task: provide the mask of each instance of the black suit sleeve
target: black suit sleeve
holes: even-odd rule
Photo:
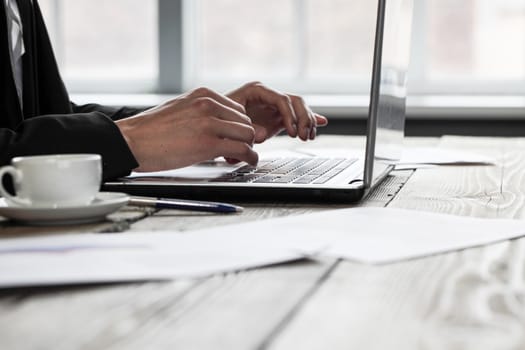
[[[118,108],[96,104],[75,105],[75,103],[71,103],[72,110],[76,113],[85,113],[98,112],[102,113],[108,117],[113,120],[117,120],[133,116],[147,109],[146,107],[142,108],[120,107]]]
[[[94,153],[102,155],[103,167],[103,179],[107,180],[128,175],[138,164],[118,128],[110,117],[100,112],[93,112],[89,113],[82,113],[58,115],[49,115],[36,117],[25,120],[16,129],[0,128],[0,164],[8,164],[12,158],[17,156],[65,153]]]
[[[10,62],[10,51],[4,1],[0,0],[0,71],[0,165],[8,164],[15,156],[67,153],[96,153],[102,155],[103,165],[103,179],[106,180],[127,175],[130,171],[139,166],[114,121],[137,113],[140,109],[124,108],[119,109],[96,105],[77,106],[71,103],[59,73],[45,25],[37,1],[17,1],[23,26],[23,37],[26,51],[22,58],[23,62],[23,109],[19,105]]]

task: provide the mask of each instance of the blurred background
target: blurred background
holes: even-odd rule
[[[102,0],[39,0],[66,84],[71,92],[81,94],[125,93],[130,94],[173,94],[203,85],[222,91],[228,90],[246,81],[259,80],[282,90],[314,96],[333,97],[319,104],[327,108],[353,104],[333,96],[367,96],[369,92],[374,27],[377,3],[369,0]],[[439,117],[480,113],[483,117],[492,117],[500,110],[503,117],[512,119],[523,112],[521,99],[525,94],[525,0],[416,0],[413,41],[409,79],[411,114]],[[352,110],[331,108],[339,117],[352,114]]]

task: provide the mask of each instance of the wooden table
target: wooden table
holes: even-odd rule
[[[373,266],[332,259],[315,262],[306,261],[200,279],[160,282],[12,290],[0,291],[0,349],[366,349],[525,349],[525,239],[507,242],[382,266]],[[452,166],[396,172],[361,205],[394,207],[490,218],[525,218],[524,194],[525,188],[525,139],[444,137],[440,139],[409,139],[407,145],[432,145],[484,152],[494,156],[498,163],[494,166]],[[222,216],[165,210],[151,211],[128,207],[111,216],[107,222],[90,225],[44,228],[24,227],[2,222],[1,237],[29,234],[83,232],[111,232],[153,230],[171,230],[190,231],[197,228],[340,208],[345,206],[268,203],[259,205],[247,203],[245,214],[233,216]],[[321,147],[339,145],[349,138],[324,136],[312,146]],[[273,148],[298,144],[292,141],[280,138],[271,143]],[[359,138],[350,138],[356,145],[363,141]]]

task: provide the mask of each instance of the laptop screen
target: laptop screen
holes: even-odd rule
[[[404,135],[407,75],[410,53],[413,10],[413,0],[378,0],[378,10],[371,92],[371,96],[368,125],[367,152],[367,158],[365,162],[365,186],[370,187],[382,177],[390,166],[391,161],[398,160],[401,156],[403,139]]]

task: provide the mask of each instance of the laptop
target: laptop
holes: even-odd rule
[[[358,201],[383,180],[393,168],[393,161],[400,159],[404,134],[407,72],[409,62],[413,8],[413,0],[378,0],[378,4],[371,85],[369,112],[367,124],[366,145],[363,158],[317,157],[283,157],[261,160],[256,168],[243,163],[233,167],[223,162],[207,162],[183,169],[153,173],[135,173],[128,177],[105,183],[102,188],[107,191],[118,191],[140,196],[147,196],[214,200],[271,201],[296,201],[316,203],[349,203]],[[349,145],[348,154],[356,153]]]

